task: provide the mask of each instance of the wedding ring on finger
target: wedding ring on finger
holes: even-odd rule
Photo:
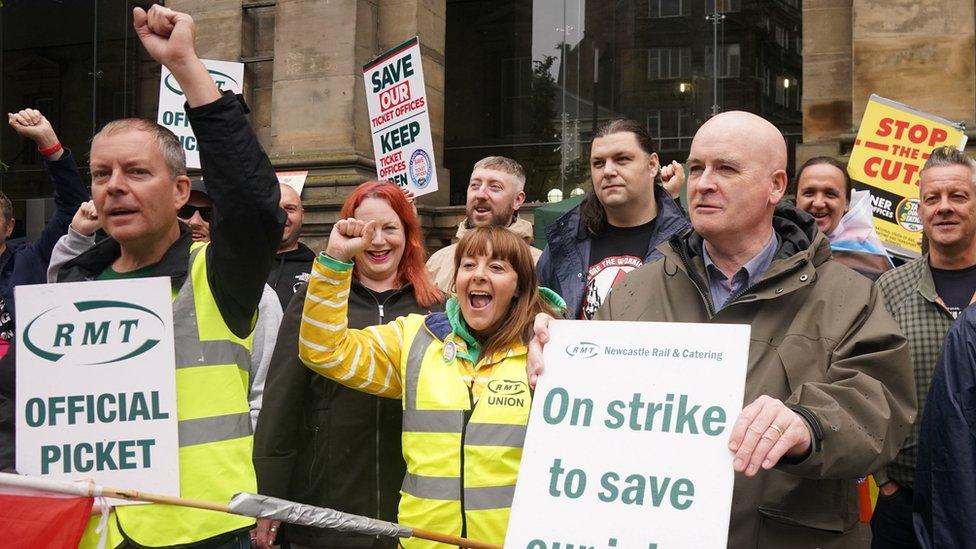
[[[783,433],[783,429],[774,423],[770,424],[769,429],[776,431],[780,437]]]

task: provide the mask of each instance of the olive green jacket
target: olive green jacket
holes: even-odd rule
[[[916,396],[907,341],[884,307],[878,291],[868,279],[832,260],[827,238],[817,231],[812,219],[792,207],[778,207],[773,223],[781,241],[772,265],[757,283],[732,299],[718,314],[713,309],[701,254],[702,238],[693,231],[674,237],[659,247],[665,258],[633,271],[612,291],[596,318],[613,320],[751,324],[751,337],[744,403],[749,404],[763,394],[783,401],[807,420],[814,438],[810,455],[791,464],[782,459],[777,467],[750,478],[738,474],[735,480],[728,545],[732,548],[803,548],[868,547],[867,526],[858,523],[857,479],[883,466],[895,456],[916,417]]]

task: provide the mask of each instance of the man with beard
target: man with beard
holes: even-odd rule
[[[491,156],[478,161],[474,166],[467,191],[466,206],[466,219],[460,223],[456,236],[458,241],[469,228],[491,226],[503,226],[520,236],[529,244],[534,260],[538,261],[542,251],[531,246],[533,239],[533,225],[527,221],[518,218],[517,212],[525,200],[524,186],[525,176],[522,166],[515,160],[500,156]],[[450,293],[453,287],[455,242],[431,255],[426,264],[429,273],[436,286],[444,292]]]

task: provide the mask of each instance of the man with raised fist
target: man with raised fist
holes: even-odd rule
[[[280,197],[277,178],[245,116],[247,109],[233,93],[221,94],[194,50],[194,21],[187,15],[154,4],[147,12],[138,7],[133,10],[134,28],[147,52],[171,71],[186,96],[188,117],[197,138],[205,178],[214,210],[209,243],[193,242],[191,229],[177,220],[177,212],[187,201],[191,189],[182,148],[175,134],[149,120],[127,119],[110,122],[93,138],[91,150],[92,193],[97,216],[109,237],[64,265],[58,272],[58,282],[164,276],[172,280],[179,446],[180,495],[185,498],[226,503],[234,493],[256,491],[248,400],[248,377],[254,316],[281,237],[284,216],[278,205]],[[249,546],[249,530],[255,525],[252,518],[176,506],[151,504],[115,507],[108,521],[108,547],[179,547],[201,549]],[[82,547],[97,545],[96,517],[83,538]]]
[[[8,197],[0,191],[0,358],[4,355],[14,339],[14,288],[19,285],[44,283],[46,279],[46,270],[53,249],[60,237],[66,233],[72,217],[82,202],[88,200],[88,192],[82,182],[72,153],[61,144],[51,124],[39,111],[28,108],[15,113],[8,113],[8,123],[17,133],[33,142],[44,161],[45,166],[52,179],[56,211],[35,242],[8,245],[6,241],[11,235],[15,225],[12,204]]]

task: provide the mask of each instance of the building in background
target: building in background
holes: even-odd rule
[[[885,0],[804,0],[803,73],[802,107],[803,113],[802,145],[798,147],[796,160],[801,163],[811,156],[846,156],[850,151],[869,96],[873,93],[948,119],[965,123],[971,145],[976,125],[976,3],[972,0],[919,0],[911,2],[892,2]]]
[[[588,148],[597,125],[612,118],[627,117],[647,123],[660,148],[663,161],[686,159],[694,131],[714,112],[745,109],[770,119],[784,132],[793,147],[801,132],[801,13],[798,0],[447,0],[445,143],[445,167],[451,172],[451,203],[463,202],[465,185],[474,161],[491,153],[515,157],[528,168],[527,198],[543,200],[549,189],[560,188],[566,197],[573,188],[589,179]]]
[[[421,199],[420,212],[432,246],[450,238],[463,211],[464,191],[473,162],[489,153],[518,158],[528,169],[528,200],[543,200],[554,187],[565,193],[588,181],[587,150],[596,124],[621,115],[646,122],[659,142],[662,160],[685,160],[693,133],[715,111],[743,109],[768,118],[787,135],[793,166],[814,154],[842,155],[850,146],[867,97],[873,92],[946,117],[975,123],[974,0],[920,0],[906,4],[870,0],[768,0],[166,0],[167,7],[190,12],[196,20],[201,57],[245,62],[245,94],[259,138],[278,170],[310,170],[303,196],[306,208],[305,238],[313,247],[321,244],[350,188],[375,175],[361,67],[373,57],[417,34],[420,38],[441,191]],[[156,117],[159,66],[147,59],[131,29],[131,8],[149,0],[33,0],[0,5],[2,40],[0,103],[6,111],[33,105],[48,114],[66,143],[85,159],[92,133],[109,119],[125,116]],[[7,164],[0,185],[15,200],[17,217],[27,214],[26,200],[48,198],[52,192],[39,157],[7,128],[0,133],[0,157]]]

